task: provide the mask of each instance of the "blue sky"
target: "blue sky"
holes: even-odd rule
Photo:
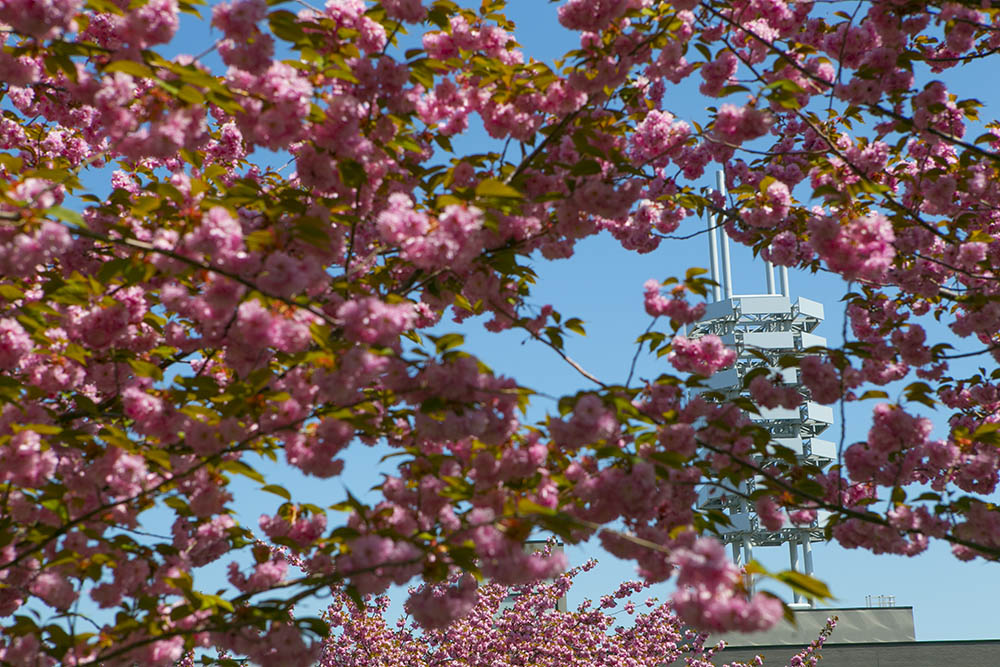
[[[657,251],[643,256],[623,250],[615,240],[604,234],[580,243],[573,259],[555,262],[533,261],[540,278],[532,300],[539,306],[551,303],[566,316],[584,319],[588,336],[567,339],[567,352],[595,375],[610,382],[624,382],[635,348],[633,342],[649,323],[642,306],[642,285],[647,279],[681,275],[691,264],[707,266],[707,242],[702,236],[685,242],[665,242]],[[864,606],[866,595],[894,594],[898,604],[914,606],[918,640],[1000,638],[993,601],[1000,597],[1000,565],[958,562],[942,544],[915,558],[878,556],[828,545],[814,546],[815,574],[829,584],[840,606]],[[549,395],[562,396],[588,387],[588,383],[551,351],[516,332],[489,334],[473,319],[460,326],[446,321],[438,328],[466,334],[467,348],[499,373],[515,377],[520,383]],[[316,481],[277,467],[273,481],[294,489],[295,500],[327,505],[342,500],[344,487],[362,497],[367,488],[379,481],[377,458],[384,452],[359,445],[348,451],[348,467],[340,478]],[[576,46],[575,36],[561,29],[556,20],[556,5],[538,0],[513,0],[508,8],[526,56],[549,62]],[[596,598],[634,575],[634,566],[603,553],[599,546],[586,544],[567,549],[573,565],[592,557],[601,558],[600,567],[581,577],[569,600],[571,608],[585,597]],[[841,339],[843,281],[828,274],[791,273],[791,293],[824,303],[827,320],[817,332],[835,345]],[[981,84],[991,79],[989,70],[981,65],[952,70],[941,76],[960,98],[977,96],[989,105],[998,98]],[[708,117],[703,107],[717,104],[698,95],[696,83],[669,88],[664,105],[679,117],[701,119]],[[738,293],[764,292],[763,264],[752,260],[749,250],[733,245],[735,285]],[[259,513],[273,511],[277,498],[255,492],[254,485],[238,482],[236,506],[241,523],[255,527]],[[210,43],[204,27],[186,19],[174,49],[189,53],[199,53]],[[846,442],[865,438],[872,402],[847,410]],[[786,548],[758,549],[754,554],[770,568],[787,566]],[[663,361],[645,355],[638,366],[638,377],[654,377],[665,369]],[[473,131],[455,146],[477,152],[488,149],[483,133]],[[703,229],[705,221],[692,218],[684,222],[678,234]],[[669,594],[670,584],[657,588],[661,598]],[[397,590],[393,609],[398,610],[403,595]],[[944,434],[941,416],[936,419],[937,435]],[[538,397],[539,407],[546,410],[552,402]],[[840,424],[835,425],[829,440],[839,435]],[[786,597],[786,590],[770,587]]]

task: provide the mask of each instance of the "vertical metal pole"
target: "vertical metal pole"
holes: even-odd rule
[[[801,537],[804,565],[804,574],[811,576],[813,573],[813,560],[811,546],[811,536],[808,532],[804,532]]]
[[[717,233],[715,229],[716,223],[721,217],[717,215],[708,215],[708,234],[709,248],[710,270],[711,278],[714,283],[710,297],[712,301],[717,302],[721,300],[721,282],[718,263]]]
[[[790,570],[797,572],[799,571],[798,544],[797,540],[793,539],[788,543],[789,548],[790,564]],[[800,593],[796,592],[794,594],[794,603],[802,603],[802,597]]]
[[[725,220],[720,214],[718,217],[719,222],[718,229],[721,236],[721,254],[724,294],[727,299],[733,297],[731,274],[731,266],[728,235],[725,231]],[[721,169],[717,174],[717,187],[724,200],[727,195],[724,172]]]
[[[752,559],[752,544],[748,536],[744,536],[743,541],[744,561],[743,565],[749,564]],[[754,592],[754,580],[753,575],[746,575],[746,586],[748,593],[752,595]]]
[[[739,544],[734,541],[731,546],[732,550],[734,564],[738,566],[742,566],[741,557],[741,549]]]
[[[781,294],[785,296],[790,298],[789,283],[788,268],[785,266],[781,266],[779,273],[780,286]]]
[[[721,237],[721,258],[722,266],[723,288],[725,298],[731,298],[733,295],[731,275],[731,266],[728,235],[726,233],[724,227],[720,225],[719,230]]]
[[[776,294],[775,287],[774,266],[769,260],[765,264],[765,276],[766,280],[767,294]]]

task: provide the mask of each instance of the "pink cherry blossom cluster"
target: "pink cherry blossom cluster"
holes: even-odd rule
[[[631,148],[633,160],[640,164],[647,164],[653,167],[665,167],[671,159],[676,160],[682,155],[682,149],[690,137],[691,129],[688,123],[682,120],[676,120],[674,116],[668,112],[653,109],[637,127],[631,139],[632,144]]]
[[[664,315],[679,324],[690,324],[702,318],[705,312],[705,303],[699,303],[692,306],[682,298],[684,289],[681,287],[673,289],[669,300],[660,294],[660,283],[652,279],[644,283],[644,299],[646,312],[653,317]]]
[[[0,9],[0,20],[18,32],[44,39],[75,28],[74,19],[83,6],[83,1],[71,0],[56,2],[37,2],[33,0],[16,0],[12,2],[5,2]]]
[[[740,572],[726,556],[724,546],[716,540],[698,537],[689,547],[675,549],[672,559],[679,568],[677,581],[678,589],[672,597],[674,605],[681,619],[698,627],[718,631],[735,628],[743,632],[752,632],[771,627],[781,616],[784,611],[781,602],[775,598],[759,592],[748,600],[745,596],[734,595],[732,591],[741,578]]]
[[[569,0],[566,4],[560,7],[558,14],[560,23],[567,29],[590,32],[596,32],[605,28],[608,23],[618,18],[626,11],[630,9],[640,9],[651,4],[650,0],[597,0],[593,2],[587,2],[583,0]]]
[[[448,587],[425,587],[410,596],[407,603],[407,611],[421,627],[433,630],[447,627],[454,620],[467,616],[476,605],[478,598],[476,581],[470,574],[464,574],[455,585]]]
[[[464,207],[452,205],[445,208],[438,219],[432,220],[427,215],[413,209],[411,200],[403,194],[390,197],[390,207],[381,213],[378,220],[379,233],[382,238],[400,247],[402,257],[410,261],[417,267],[430,270],[445,266],[453,266],[459,270],[467,268],[482,246],[480,235],[483,223],[483,212],[475,207]]]
[[[694,340],[680,335],[674,337],[672,343],[672,349],[667,359],[678,371],[699,374],[707,377],[722,369],[732,365],[736,359],[735,352],[724,345],[719,337],[711,334]]]
[[[213,7],[212,16],[212,26],[220,28],[227,37],[218,44],[219,52],[225,64],[254,74],[259,74],[270,66],[274,53],[274,40],[270,35],[263,33],[256,25],[267,17],[267,4],[259,0],[236,0],[232,3],[222,3]]]
[[[782,386],[763,375],[758,375],[752,379],[748,387],[755,402],[762,407],[770,409],[780,406],[787,409],[794,409],[802,403],[802,397],[797,388],[793,386]]]
[[[895,239],[891,224],[888,219],[876,212],[864,217],[848,220],[845,225],[829,217],[816,216],[809,222],[810,246],[832,269],[848,279],[860,279],[877,282],[885,278],[896,252],[892,244]]]

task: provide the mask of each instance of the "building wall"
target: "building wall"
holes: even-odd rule
[[[1000,667],[1000,640],[971,640],[967,641],[893,642],[851,644],[827,644],[821,651],[820,667]],[[789,658],[797,653],[802,647],[780,646],[756,646],[752,647],[728,647],[713,657],[713,664],[721,665],[734,661],[749,661],[759,654],[765,658],[765,665],[787,665]]]
[[[837,616],[838,622],[828,642],[833,643],[896,642],[914,642],[915,634],[912,607],[891,607],[887,608],[858,608],[802,609],[794,610],[795,624],[783,621],[768,631],[750,634],[735,633],[711,637],[711,641],[724,640],[730,646],[787,645],[801,647],[809,644],[817,637],[829,617]]]

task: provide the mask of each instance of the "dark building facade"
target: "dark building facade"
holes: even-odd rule
[[[770,631],[748,635],[736,634],[714,637],[711,641],[723,639],[728,646],[714,657],[713,664],[721,665],[735,661],[750,661],[757,655],[763,656],[767,665],[788,665],[788,660],[816,638],[830,616],[838,616],[837,626],[821,651],[821,667],[1000,667],[1000,640],[934,641],[915,641],[912,607],[886,607],[880,608],[800,609],[795,611],[796,624],[783,622]]]
[[[1000,640],[970,640],[966,641],[913,641],[907,642],[827,643],[821,651],[820,667],[1000,667]],[[714,657],[714,664],[720,665],[735,661],[749,661],[759,654],[765,658],[765,665],[787,665],[789,659],[802,648],[784,645],[763,645],[747,647],[729,646]]]

